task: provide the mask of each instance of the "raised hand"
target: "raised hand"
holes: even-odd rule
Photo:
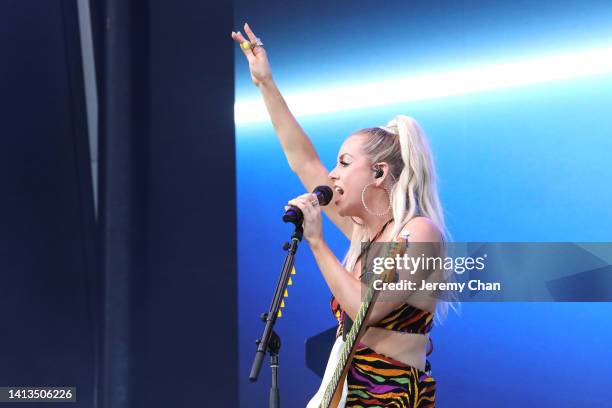
[[[254,84],[259,87],[261,83],[272,79],[271,71],[265,49],[261,46],[254,45],[257,43],[258,39],[246,22],[244,28],[244,29],[248,37],[247,41],[240,31],[236,32],[232,32],[232,38],[238,43],[239,43],[244,54],[248,61],[251,77]]]

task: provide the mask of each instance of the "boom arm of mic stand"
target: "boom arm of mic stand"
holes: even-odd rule
[[[287,287],[290,276],[294,263],[294,258],[298,248],[298,244],[301,240],[303,235],[303,230],[301,226],[297,226],[291,238],[291,244],[286,243],[284,247],[287,253],[279,279],[277,283],[271,304],[267,314],[262,315],[262,320],[265,316],[265,327],[261,338],[256,341],[257,345],[257,349],[251,369],[249,380],[253,382],[257,380],[266,351],[271,351],[271,354],[277,354],[278,350],[270,350],[270,339],[274,333],[273,330],[284,294]],[[278,346],[280,348],[280,340]]]

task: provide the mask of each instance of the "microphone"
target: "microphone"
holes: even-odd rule
[[[297,227],[302,225],[303,219],[303,214],[301,210],[297,207],[290,205],[286,211],[282,218],[283,222],[289,222],[293,223]],[[315,194],[319,203],[319,205],[324,206],[328,204],[331,200],[333,196],[333,192],[331,188],[326,185],[321,185],[323,186],[318,186],[313,190],[313,194]]]

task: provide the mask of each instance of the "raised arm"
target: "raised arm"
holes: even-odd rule
[[[296,173],[307,190],[312,191],[316,186],[323,185],[333,186],[328,176],[328,171],[322,163],[312,143],[293,115],[273,79],[266,52],[263,47],[245,48],[241,46],[243,52],[248,61],[252,81],[257,86],[261,93],[277,136],[280,142],[291,170]],[[353,225],[350,219],[339,215],[333,203],[335,199],[327,206],[323,207],[325,213],[340,230],[350,239],[353,229]],[[249,40],[245,39],[241,32],[232,32],[232,38],[240,44],[246,42],[255,43],[258,39],[246,23],[244,28]]]

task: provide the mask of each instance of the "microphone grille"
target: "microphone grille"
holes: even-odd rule
[[[322,206],[328,205],[333,196],[333,191],[329,186],[325,185],[320,185],[322,186],[317,186],[313,191],[314,194],[317,195],[319,203]]]

